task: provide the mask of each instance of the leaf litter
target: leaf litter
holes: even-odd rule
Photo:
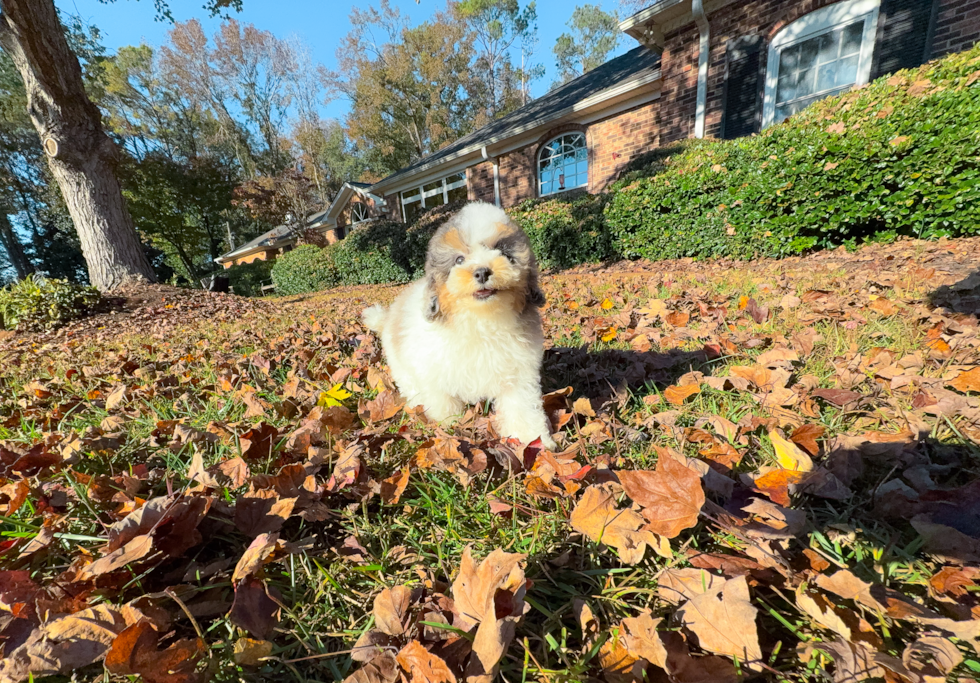
[[[547,276],[545,405],[560,452],[500,438],[485,405],[473,407],[452,425],[431,425],[419,411],[406,411],[388,375],[377,340],[361,327],[358,313],[368,302],[391,299],[392,287],[359,287],[270,303],[162,288],[102,316],[42,335],[13,335],[2,342],[4,396],[0,400],[0,682],[70,673],[80,680],[135,675],[159,683],[257,676],[366,681],[607,680],[733,681],[748,678],[918,681],[971,680],[980,670],[980,336],[980,281],[973,275],[980,239],[886,245],[761,263],[637,262]]]

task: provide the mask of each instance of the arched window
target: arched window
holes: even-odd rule
[[[351,225],[369,219],[369,212],[368,208],[365,204],[358,202],[351,203]]]
[[[809,13],[780,30],[770,43],[767,65],[763,117],[763,127],[779,122],[818,100],[868,82],[870,74],[880,0],[845,0]]]
[[[557,136],[545,144],[540,151],[538,161],[539,197],[567,190],[586,186],[588,182],[588,154],[585,135],[580,132],[571,132]]]

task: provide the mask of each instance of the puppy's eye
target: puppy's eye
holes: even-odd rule
[[[456,265],[460,265],[461,264],[465,261],[465,257],[463,255],[459,255],[455,260]]]
[[[515,264],[516,262],[516,258],[513,254],[507,253],[506,252],[502,254],[507,258],[510,263]]]

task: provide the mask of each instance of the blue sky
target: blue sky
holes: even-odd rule
[[[284,38],[297,36],[312,49],[314,59],[330,68],[336,67],[335,50],[341,39],[350,29],[348,18],[351,4],[319,0],[244,0],[244,9],[236,18]],[[121,46],[145,43],[155,47],[165,43],[169,24],[155,20],[153,0],[118,0],[108,3],[97,0],[55,0],[59,9],[78,16],[102,30],[104,43],[112,52]],[[555,61],[551,50],[558,36],[567,29],[566,25],[576,5],[597,0],[538,0],[538,29],[539,43],[536,59],[548,69],[546,75],[534,84],[532,92],[536,96],[543,94],[555,78]],[[168,0],[175,21],[198,18],[210,36],[221,21],[210,17],[202,7],[204,0]],[[419,23],[445,6],[445,0],[392,0],[392,5],[399,8],[414,23]],[[323,115],[341,119],[347,110],[347,102],[337,100],[323,106]],[[617,54],[629,49],[633,41],[624,36],[617,49]],[[616,9],[616,0],[605,0],[598,3],[606,10]]]

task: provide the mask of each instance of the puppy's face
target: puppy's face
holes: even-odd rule
[[[428,249],[426,268],[430,298],[427,316],[431,319],[441,316],[448,317],[460,312],[471,311],[487,317],[508,312],[521,314],[529,307],[545,303],[537,284],[537,268],[527,235],[500,210],[485,204],[473,204],[466,207],[434,235]]]

